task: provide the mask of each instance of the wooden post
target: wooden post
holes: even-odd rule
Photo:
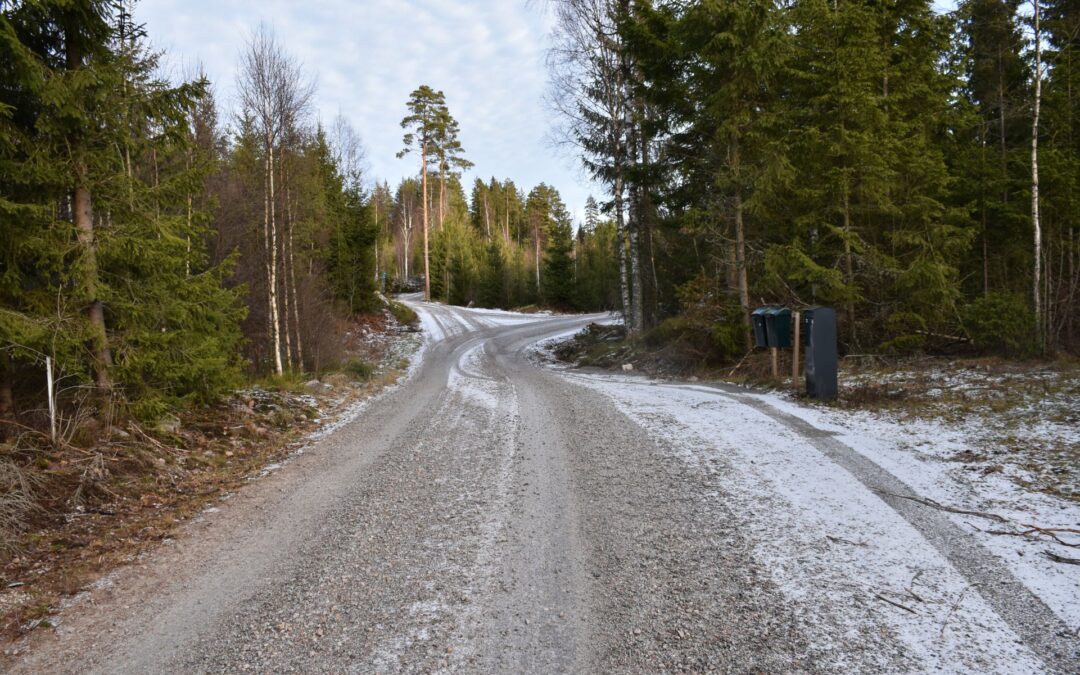
[[[51,357],[46,356],[47,384],[47,391],[50,422],[50,438],[55,445],[57,439],[56,422],[56,413],[53,378],[52,361]]]
[[[779,378],[779,372],[778,353],[779,351],[777,347],[771,347],[770,350],[771,354],[771,358],[772,374],[773,378]]]

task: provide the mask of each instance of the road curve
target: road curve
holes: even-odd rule
[[[490,673],[673,672],[812,672],[868,669],[902,672],[912,667],[902,654],[880,653],[879,642],[867,642],[866,654],[825,652],[812,645],[800,607],[782,594],[754,554],[754,544],[740,526],[747,516],[726,499],[723,472],[699,472],[617,408],[610,397],[561,374],[535,366],[527,348],[541,340],[576,330],[599,316],[526,316],[414,302],[430,335],[422,361],[408,382],[370,403],[353,419],[278,471],[246,488],[158,553],[113,575],[63,615],[56,634],[36,637],[14,672],[469,672]]]

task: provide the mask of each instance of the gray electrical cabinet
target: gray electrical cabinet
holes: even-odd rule
[[[838,392],[838,360],[836,312],[830,307],[813,307],[803,310],[801,320],[801,340],[805,349],[805,367],[806,391],[810,397],[825,400],[836,399]]]

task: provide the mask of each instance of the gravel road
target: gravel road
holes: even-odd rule
[[[173,672],[448,672],[510,673],[906,671],[913,667],[902,652],[882,649],[883,636],[836,635],[840,649],[824,652],[815,646],[799,604],[784,596],[758,561],[739,506],[726,499],[724,471],[698,471],[618,409],[609,396],[532,362],[528,347],[540,340],[578,329],[598,316],[524,316],[415,303],[430,336],[421,363],[407,382],[365,406],[355,419],[323,438],[287,465],[240,491],[149,558],[112,575],[62,613],[57,631],[36,635],[15,667],[15,672],[144,673]]]

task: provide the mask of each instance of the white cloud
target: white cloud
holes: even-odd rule
[[[317,111],[327,125],[341,112],[363,136],[373,174],[392,182],[415,171],[413,159],[396,159],[401,142],[400,122],[409,93],[422,83],[445,91],[449,106],[461,125],[463,145],[478,177],[508,177],[526,189],[542,181],[557,186],[571,210],[579,213],[590,190],[571,158],[551,147],[545,140],[552,121],[542,101],[547,81],[544,57],[551,20],[540,3],[500,0],[333,0],[308,3],[279,0],[256,2],[192,0],[143,0],[136,8],[136,18],[145,23],[154,44],[169,51],[175,63],[188,64],[200,59],[214,83],[224,109],[232,106],[237,54],[260,21],[271,25],[285,47],[318,78]]]

